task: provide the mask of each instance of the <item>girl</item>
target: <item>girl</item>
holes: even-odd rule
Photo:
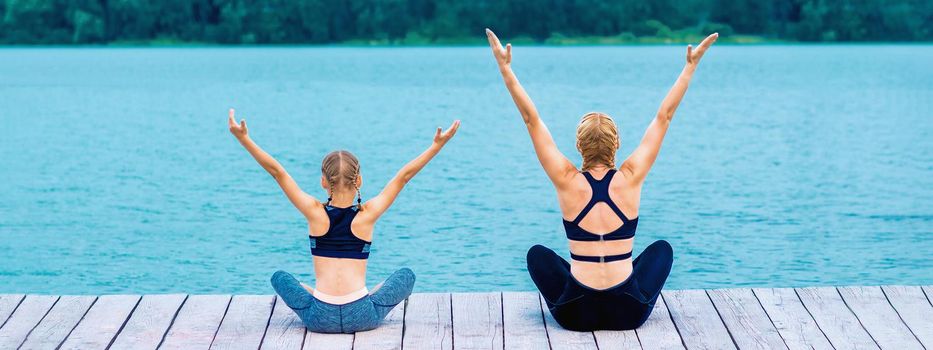
[[[230,131],[255,160],[274,178],[290,201],[307,219],[310,237],[310,247],[317,284],[314,288],[300,283],[289,273],[278,270],[272,277],[271,282],[277,294],[301,319],[310,331],[326,333],[350,333],[376,328],[389,311],[411,294],[415,277],[409,268],[401,268],[369,292],[365,286],[367,262],[375,223],[390,206],[403,188],[444,146],[455,134],[460,124],[458,119],[445,131],[437,129],[431,146],[419,156],[404,166],[377,196],[363,203],[359,192],[363,183],[358,160],[352,153],[343,150],[331,152],[322,161],[320,185],[328,194],[327,202],[322,203],[300,189],[296,182],[277,161],[250,139],[245,120],[237,124],[234,117],[234,110],[230,108],[228,122]]]
[[[652,243],[635,260],[631,259],[641,191],[646,175],[657,157],[663,138],[701,57],[719,36],[715,33],[705,38],[697,48],[687,47],[686,65],[649,126],[639,146],[616,170],[615,154],[620,145],[616,124],[607,114],[595,112],[584,115],[577,129],[577,148],[584,160],[581,173],[558,149],[534,105],[511,69],[511,44],[503,47],[493,32],[487,29],[487,37],[507,88],[525,123],[539,161],[556,189],[571,254],[569,263],[551,250],[540,245],[533,246],[527,253],[528,271],[555,319],[562,327],[577,331],[633,329],[641,325],[648,317],[670,271],[673,259],[671,246],[664,240]]]

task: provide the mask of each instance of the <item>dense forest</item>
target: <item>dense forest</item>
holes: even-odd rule
[[[245,44],[317,44],[340,43],[371,44],[435,44],[483,42],[483,28],[490,27],[514,41],[531,41],[556,44],[573,43],[674,42],[695,39],[705,33],[718,31],[726,41],[933,41],[933,1],[929,0],[640,0],[314,0],[160,0],[0,0],[0,44],[169,44],[192,43]]]

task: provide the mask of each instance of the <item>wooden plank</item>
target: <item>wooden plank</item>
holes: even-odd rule
[[[503,349],[503,327],[501,297],[501,293],[452,293],[452,306],[454,346],[458,349]]]
[[[453,350],[453,332],[451,314],[451,296],[447,293],[417,293],[410,296],[406,305],[404,324],[405,328],[403,343],[403,349],[430,349]]]
[[[163,295],[144,295],[132,315],[112,345],[111,349],[154,349],[159,345],[187,296],[183,294],[167,294]]]
[[[548,338],[543,321],[542,303],[537,292],[503,292],[502,297],[504,343],[505,349],[545,349],[549,347]]]
[[[647,322],[635,331],[570,332],[559,327],[547,311],[542,312],[542,302],[537,293],[437,294],[414,294],[409,301],[393,310],[382,327],[372,331],[349,334],[326,335],[307,332],[293,312],[271,296],[251,296],[266,300],[264,313],[245,302],[230,303],[230,296],[192,296],[182,305],[183,296],[105,296],[94,303],[94,296],[67,296],[60,298],[45,296],[0,295],[0,340],[0,348],[44,349],[62,344],[62,348],[105,348],[113,341],[112,348],[154,347],[165,333],[164,348],[208,348],[213,341],[218,348],[234,345],[251,348],[262,346],[266,349],[320,349],[381,348],[465,348],[528,349],[548,347],[548,336],[554,349],[571,348],[628,349],[683,348],[682,340],[690,348],[732,348],[733,340],[742,348],[783,348],[796,349],[877,348],[903,350],[929,348],[933,337],[933,309],[929,297],[930,287],[885,286],[793,289],[715,290],[702,297],[703,291],[665,291]],[[244,341],[225,341],[228,335],[241,335]],[[172,324],[173,304],[182,306]],[[229,303],[231,318],[224,318]]]
[[[687,348],[692,349],[736,349],[729,333],[705,291],[701,290],[677,290],[661,292],[664,300],[667,305],[673,320]]]
[[[923,286],[921,287],[925,294],[929,302],[933,305],[933,286]]]
[[[755,295],[768,315],[787,346],[791,350],[805,349],[826,350],[833,350],[832,346],[804,306],[792,288],[780,288],[776,289],[752,289]]]
[[[49,312],[35,328],[31,332],[25,341],[19,349],[53,349],[63,342],[84,316],[97,298],[94,296],[62,296],[55,304]]]
[[[901,318],[925,348],[929,349],[933,349],[933,308],[920,287],[916,286],[884,286],[882,288],[888,300],[893,306]]]
[[[813,287],[796,289],[798,296],[804,305],[835,349],[878,349],[877,345],[861,325],[856,317],[845,304],[836,289],[832,287]]]
[[[59,349],[103,349],[108,347],[123,327],[141,298],[139,295],[104,295],[99,297],[83,318],[66,339]]]
[[[751,290],[743,288],[709,290],[707,292],[722,320],[730,332],[735,343],[740,349],[788,349],[777,330]]]
[[[316,333],[308,331],[305,338],[303,348],[305,350],[349,350],[353,348],[354,338],[354,334],[330,334]]]
[[[880,287],[839,287],[838,290],[846,303],[881,349],[914,350],[919,350],[924,348],[904,323],[888,301]]]
[[[2,294],[0,297],[0,329],[3,326],[23,299],[24,299],[25,295],[23,294]]]
[[[269,350],[301,350],[305,338],[306,328],[300,319],[284,302],[281,298],[276,297],[271,318],[269,322],[263,342],[260,349]]]
[[[580,332],[567,330],[558,325],[556,321],[553,317],[550,312],[544,312],[544,318],[545,328],[547,332],[548,339],[552,349],[556,350],[561,349],[586,349],[597,350],[596,340],[592,332]],[[539,297],[540,303],[546,305],[543,297]]]
[[[652,313],[643,325],[635,330],[643,349],[647,350],[662,349],[684,349],[683,342],[673,322],[668,309],[663,298],[659,296]]]
[[[16,349],[22,344],[29,334],[50,310],[59,298],[58,296],[36,295],[27,295],[9,318],[3,328],[0,328],[0,349]]]
[[[356,333],[353,343],[353,350],[384,349],[401,349],[404,331],[404,319],[406,306],[404,301],[392,309],[378,328],[372,330]]]
[[[184,303],[164,339],[160,349],[208,349],[223,319],[231,299],[230,295],[190,295]]]
[[[233,295],[231,302],[210,348],[226,350],[231,349],[259,349],[271,316],[274,299],[272,295]]]
[[[592,332],[594,336],[597,345],[600,350],[641,350],[642,348],[635,330],[612,331],[602,330]]]

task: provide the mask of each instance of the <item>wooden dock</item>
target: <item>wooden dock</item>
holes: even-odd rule
[[[837,349],[933,349],[933,286],[885,286],[881,287],[836,287],[757,289],[683,290],[664,291],[648,321],[637,330],[623,331],[572,332],[560,328],[546,310],[537,292],[471,293],[416,293],[393,310],[380,329],[352,334],[320,334],[307,332],[296,316],[273,295],[120,295],[86,296],[0,295],[0,349],[400,349]]]

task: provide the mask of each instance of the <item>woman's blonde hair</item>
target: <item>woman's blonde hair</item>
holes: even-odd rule
[[[328,153],[324,158],[322,162],[321,171],[328,185],[328,198],[327,205],[330,205],[333,195],[334,188],[355,189],[358,195],[357,202],[358,209],[361,209],[361,195],[357,180],[360,174],[360,165],[358,159],[351,152],[344,150],[339,150]]]
[[[576,139],[576,145],[578,150],[582,156],[583,160],[582,170],[586,171],[596,166],[603,165],[611,168],[615,168],[615,155],[620,146],[620,142],[617,128],[615,123],[611,117],[603,113],[597,112],[590,112],[583,116],[577,128]]]

